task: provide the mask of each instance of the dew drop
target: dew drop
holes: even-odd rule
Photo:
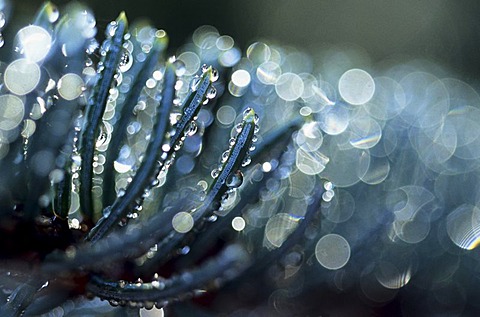
[[[212,215],[207,218],[206,217],[206,221],[211,223],[215,222],[218,218],[218,216],[214,214]]]
[[[135,219],[138,218],[138,213],[134,212],[135,213],[129,213],[127,214],[127,218],[131,219]]]
[[[218,80],[219,76],[219,72],[214,68],[212,68],[212,74],[210,80],[211,78],[211,82],[216,82]]]
[[[4,47],[3,46],[5,42],[2,34],[0,32],[0,47]]]
[[[179,151],[183,145],[183,141],[180,140],[175,144],[174,149],[175,151]],[[168,165],[170,165],[169,163]]]
[[[110,141],[111,138],[110,127],[107,122],[104,122],[100,127],[100,132],[96,142],[96,147],[98,148],[107,145]]]
[[[170,124],[173,125],[177,124],[178,122],[179,121],[180,121],[182,114],[177,112],[174,112],[170,114]],[[173,134],[172,135],[176,134],[175,133],[175,130],[173,130]]]
[[[125,195],[125,189],[119,189],[117,195],[117,197],[121,197]]]
[[[322,200],[326,202],[330,202],[333,198],[334,194],[334,192],[330,190],[329,191],[325,191],[322,195]]]
[[[52,5],[52,10],[49,12],[48,17],[50,23],[54,23],[58,20],[59,16],[59,11],[57,7]]]
[[[99,43],[95,40],[97,39],[90,39],[88,42],[86,49],[86,53],[89,54],[89,55],[94,53],[95,51],[99,46]]]
[[[78,166],[82,165],[81,164],[82,159],[80,155],[73,155],[72,158],[72,164]]]
[[[107,52],[110,50],[111,44],[111,40],[105,40],[102,44],[100,48],[100,52],[101,56],[106,56]],[[101,70],[103,65],[99,63],[98,65],[98,69]]]
[[[334,186],[332,182],[328,181],[326,181],[323,186],[324,186],[324,189],[328,191],[329,190],[333,190]]]
[[[234,173],[230,174],[226,181],[226,186],[230,188],[238,188],[243,182],[243,173],[239,170],[238,170]]]
[[[224,152],[223,153],[221,157],[221,163],[225,163],[227,160],[230,154],[230,151],[228,150]]]
[[[97,72],[98,74],[102,72],[105,68],[105,66],[104,66],[102,61],[100,61],[97,65]],[[100,50],[100,55],[105,56],[106,52],[102,50]]]
[[[160,182],[156,177],[151,183],[151,186],[154,187],[158,186]]]
[[[184,255],[188,254],[190,252],[190,248],[189,246],[185,246],[179,249],[179,254]]]
[[[197,132],[198,128],[198,127],[195,121],[191,121],[191,122],[186,132],[186,135],[191,136],[192,136]]]
[[[183,76],[186,72],[186,68],[185,64],[182,60],[176,59],[174,63],[175,69],[175,74],[178,76]]]
[[[219,171],[218,169],[213,169],[211,173],[212,178],[214,178],[214,179],[218,177],[220,172]]]
[[[133,59],[131,54],[128,50],[124,49],[118,65],[118,68],[120,72],[125,72],[129,70],[133,64]]]
[[[199,76],[195,76],[191,81],[189,86],[192,91],[196,91],[198,88],[201,81],[201,78]]]
[[[111,212],[111,207],[109,206],[105,208],[104,208],[103,212],[101,213],[103,213],[103,217],[109,217],[109,216]]]
[[[105,33],[107,37],[113,37],[116,31],[118,26],[116,22],[115,21],[111,21],[106,28]]]
[[[217,93],[217,91],[215,87],[213,86],[211,86],[206,94],[206,98],[211,100],[211,99],[215,98],[215,97]]]
[[[85,66],[89,67],[93,65],[93,62],[91,58],[87,58],[85,62]]]
[[[237,124],[235,130],[236,128],[237,133],[240,133],[243,127],[243,123],[239,123]]]
[[[4,12],[2,11],[0,11],[0,29],[1,29],[5,26],[6,22],[6,17]]]
[[[215,209],[215,213],[219,214],[220,215],[224,215],[225,208],[222,206],[220,206],[216,211]]]
[[[150,197],[151,192],[149,192],[151,191],[147,189],[143,192],[142,197],[142,198],[146,198]]]
[[[246,156],[242,163],[242,167],[244,167],[248,166],[251,162],[251,160],[252,160],[250,156]]]
[[[253,109],[249,107],[247,108],[243,111],[243,117],[245,117],[250,114],[250,113],[252,110]]]

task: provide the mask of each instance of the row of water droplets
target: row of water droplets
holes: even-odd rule
[[[174,109],[170,116],[170,121],[171,129],[167,133],[166,138],[167,142],[161,148],[163,152],[160,157],[164,163],[159,163],[158,170],[155,174],[151,186],[158,191],[165,183],[168,170],[173,164],[176,158],[177,153],[181,150],[187,137],[192,137],[198,132],[198,125],[196,122],[198,115],[194,115],[188,123],[183,131],[179,130],[182,128],[178,125],[179,120],[184,116],[189,116],[188,104],[183,104],[180,102],[174,102]],[[199,82],[199,79],[206,76],[206,80],[209,86],[205,94],[201,96],[201,105],[205,105],[215,97],[216,93],[215,89],[212,85],[218,78],[218,72],[214,69],[210,70],[205,64],[202,68],[202,76],[197,75],[191,80]],[[185,233],[193,227],[193,222],[190,215],[185,212],[179,212],[172,220],[173,227],[179,232]],[[184,74],[184,66],[182,62],[173,58],[169,61],[176,65],[177,73],[180,77]],[[196,85],[190,85],[190,92],[194,94],[197,92],[198,84]],[[176,85],[176,89],[182,85],[179,78]],[[151,190],[147,188],[147,193]],[[179,137],[176,136],[180,133]]]
[[[165,165],[159,166],[160,170],[159,178],[163,178],[166,173],[166,169],[172,164],[175,156],[176,151],[180,150],[181,146],[187,136],[190,136],[195,134],[197,130],[197,126],[195,121],[191,121],[184,133],[184,134],[180,139],[178,143],[174,145],[166,143],[162,148],[164,152],[161,159],[166,159]],[[212,86],[208,91],[203,102],[204,105],[210,100],[214,98],[216,93],[215,88]],[[214,69],[212,72],[212,78],[209,79],[213,82],[218,78],[218,74]],[[163,75],[159,74],[157,70],[153,76],[155,80],[159,81]],[[176,121],[179,119],[179,116],[172,115],[171,120],[172,126],[174,126]],[[163,183],[159,179],[152,182],[152,186],[159,186]],[[167,139],[171,138],[175,132],[175,128],[173,128],[167,136]],[[194,92],[197,88],[194,83],[195,83],[195,78],[190,86]],[[165,157],[166,153],[171,151],[172,147],[174,151],[169,158]],[[182,87],[182,85],[177,82],[175,89]],[[147,83],[147,88],[155,88],[150,86],[150,79]],[[176,101],[175,104],[177,106],[181,106],[180,102]],[[148,196],[148,189],[142,199]],[[139,115],[143,109],[137,109]],[[204,73],[207,69],[205,66],[202,70]],[[120,190],[118,195],[122,195],[122,190]],[[176,73],[181,72],[180,67]],[[140,207],[141,202],[137,202]],[[108,207],[105,211],[109,212]],[[196,116],[193,120],[197,119]]]
[[[237,188],[243,183],[243,173],[239,170],[231,172],[225,182],[227,189],[218,202],[214,200],[213,205],[214,213],[205,215],[200,223],[195,224],[194,215],[198,208],[195,208],[188,212],[183,211],[176,214],[172,220],[172,227],[177,233],[184,234],[193,230],[196,232],[208,222],[213,222],[217,220],[217,215],[224,216],[234,204],[235,196]],[[230,153],[237,141],[238,136],[242,130],[243,126],[246,122],[245,121],[238,126],[233,128],[232,133],[233,137],[229,140],[229,149],[223,153],[220,160],[221,162],[218,173],[222,171],[224,165],[229,158]],[[254,150],[253,142],[250,144],[246,144],[247,150],[247,157],[242,162],[241,166],[245,167],[249,164],[251,160],[249,156],[250,152]],[[146,257],[139,258],[139,264],[142,266],[145,260],[153,258],[157,251],[156,247],[147,252]],[[199,183],[204,192],[200,194],[199,200],[204,200],[208,190],[208,186],[206,182],[202,180]],[[182,244],[175,252],[180,255],[188,254],[190,250],[190,246]],[[252,129],[257,133],[259,129],[258,124],[259,120],[258,116],[254,114],[252,119],[247,119],[253,121]],[[244,119],[248,116],[252,116],[250,107],[244,111]],[[164,243],[174,236],[173,233],[162,242]],[[215,180],[219,175],[215,176],[212,172],[212,176]],[[255,133],[255,143],[258,138]],[[231,160],[237,160],[240,158],[232,158]],[[187,199],[192,199],[190,194]]]
[[[173,138],[177,133],[181,133],[181,136],[176,140],[175,144],[165,144],[164,155],[167,155],[167,152],[171,152],[170,149],[173,148],[173,152],[167,160],[162,168],[164,173],[172,165],[177,153],[183,146],[186,139],[195,135],[198,131],[198,125],[196,121],[198,118],[198,113],[192,117],[192,121],[188,122],[186,128],[182,131],[177,131],[180,127],[176,125],[182,117],[190,115],[189,111],[194,111],[186,108],[190,105],[178,103],[176,106],[180,109],[180,112],[175,112],[170,116],[170,121],[172,128],[168,134],[168,139]],[[189,89],[191,93],[196,93],[199,87],[199,85],[203,76],[208,76],[209,87],[204,96],[201,96],[201,105],[207,105],[216,95],[216,90],[212,84],[218,80],[218,73],[216,69],[211,69],[211,75],[207,74],[210,68],[206,65],[203,65],[201,71],[202,76],[196,75],[191,79]],[[181,61],[177,61],[180,66],[184,73],[184,66]]]
[[[114,162],[115,169],[118,173],[116,177],[115,185],[118,197],[123,196],[126,188],[132,180],[141,163],[145,151],[151,137],[151,132],[154,126],[154,121],[150,118],[154,117],[156,109],[158,96],[162,91],[163,77],[165,70],[161,60],[145,84],[137,104],[133,109],[133,120],[127,128],[127,140],[122,146],[118,157]],[[121,87],[123,99],[130,88],[134,85],[135,73],[129,73],[128,71],[134,63],[140,63],[145,60],[144,56],[150,52],[154,40],[165,36],[164,32],[147,26],[140,29],[138,34],[146,33],[150,36],[138,36],[134,39],[130,40],[130,34],[127,34],[128,41],[123,45],[123,51],[119,65],[119,69],[124,76],[126,84]],[[146,188],[142,196],[136,199],[135,206],[127,215],[127,219],[122,219],[121,224],[124,225],[129,218],[138,218],[138,212],[143,209],[142,205],[145,198],[149,197],[149,188]],[[111,119],[112,124],[118,121],[121,109],[124,105],[116,107],[117,115]],[[109,30],[107,27],[107,32],[114,32],[113,27]],[[136,41],[134,46],[132,40]],[[155,179],[154,175],[150,178]],[[140,51],[138,54],[136,50]]]
[[[172,282],[170,279],[166,279],[162,277],[156,272],[152,277],[150,282],[146,283],[141,279],[139,277],[135,282],[131,283],[124,280],[119,280],[117,283],[118,288],[122,289],[150,289],[163,290],[171,286]],[[154,308],[160,309],[167,305],[169,302],[168,300],[164,300],[156,302],[152,301],[128,301],[122,300],[108,299],[109,303],[114,307],[119,306],[128,306],[134,308],[144,308],[150,310]]]
[[[235,45],[235,41],[229,35],[220,35],[218,31],[214,27],[208,26],[204,26],[194,31],[190,40],[180,47],[177,52],[177,57],[185,66],[185,85],[184,92],[187,87],[198,85],[198,80],[191,79],[202,67],[203,62],[218,69],[220,73],[224,74],[226,70],[237,63],[241,54],[240,49]],[[214,113],[211,107],[200,109],[198,121],[200,129],[195,137],[189,139],[184,150],[179,158],[175,167],[176,171],[181,175],[186,175],[193,170],[196,165],[197,160],[200,159],[200,164],[209,169],[211,168],[210,162],[204,162],[204,156],[200,157],[200,153],[209,145],[205,145],[202,136],[205,132],[207,128],[213,128],[218,122],[216,116],[217,108]],[[214,87],[219,97],[226,98],[224,86],[225,76],[220,76]]]
[[[166,36],[164,31],[141,25],[135,30],[136,36],[132,39],[130,33],[125,34],[122,54],[113,85],[110,89],[100,134],[96,144],[97,150],[94,160],[94,171],[95,175],[93,191],[97,197],[101,197],[102,191],[102,176],[105,160],[103,152],[107,150],[111,137],[113,128],[121,113],[117,109],[122,107],[127,93],[134,83],[135,74],[129,72],[134,62],[139,63],[144,62],[153,45],[154,40]],[[146,82],[137,105],[133,109],[135,117],[127,128],[127,142],[122,146],[119,157],[114,162],[115,170],[119,173],[115,185],[118,196],[122,196],[125,188],[131,180],[138,167],[138,165],[147,146],[154,123],[152,119],[156,110],[157,100],[160,93],[164,69],[161,61],[150,78]],[[117,27],[115,20],[108,25],[106,32],[107,39],[100,48],[100,55],[105,57],[110,46],[110,40]],[[92,59],[88,59],[84,73],[92,76],[92,86],[95,82],[96,73],[101,72],[104,66],[100,61],[95,71]],[[141,210],[141,200],[135,210]],[[142,200],[150,194],[147,192],[142,196]],[[130,217],[136,218],[137,213],[133,212]],[[181,67],[177,67],[177,73],[181,72]],[[99,199],[97,199],[97,208],[101,209],[98,205]]]
[[[155,102],[154,97],[158,90],[162,81],[164,69],[161,67],[154,71],[151,78],[147,80],[146,87],[142,92],[136,106],[133,109],[134,118],[127,127],[127,143],[121,147],[120,155],[115,161],[115,170],[121,174],[135,171],[139,167],[135,165],[138,161],[142,153],[146,148],[150,132],[153,127],[153,120],[149,119],[155,114]],[[129,74],[124,74],[124,78],[123,83],[120,87],[122,97],[132,87],[134,78]],[[137,54],[139,62],[145,53],[142,48],[142,53]],[[111,120],[118,120],[118,116],[121,112],[118,112],[116,117]],[[117,189],[125,186],[125,184],[121,185],[118,183]],[[152,29],[149,33],[155,33]],[[145,47],[144,43],[141,47]]]
[[[188,104],[180,104],[179,102],[178,107],[183,107],[183,113],[178,116],[171,117],[172,130],[168,132],[167,139],[172,140],[162,147],[163,152],[162,157],[166,160],[155,182],[156,188],[160,187],[165,183],[167,170],[172,166],[177,153],[181,150],[187,138],[191,139],[199,130],[196,121],[202,108],[198,109],[190,108]],[[219,78],[219,74],[216,69],[203,65],[201,69],[201,76],[196,75],[191,78],[188,86],[191,93],[196,94],[202,81],[207,81],[208,85],[207,89],[199,101],[201,106],[208,104],[212,99],[216,97],[216,90],[213,85]],[[172,219],[172,226],[175,232],[182,234],[188,233],[194,228],[195,222],[192,215],[196,210],[195,208],[189,212],[183,211],[176,214]],[[188,117],[192,116],[191,120],[183,131],[180,131],[181,127],[177,124],[182,118],[182,116]],[[179,254],[187,254],[190,249],[187,244],[176,251]],[[146,259],[152,259],[156,253],[156,248],[150,251],[146,255]],[[162,243],[167,243],[174,235],[173,231],[169,236],[164,239]],[[180,61],[179,64],[184,72],[184,64]],[[140,265],[143,265],[144,259],[140,259]],[[197,96],[191,100],[195,104]],[[181,137],[177,137],[177,133],[181,133]],[[191,196],[187,198],[193,200]],[[173,147],[173,153],[171,150]]]
[[[145,116],[133,121],[128,128],[128,142],[121,147],[120,156],[115,162],[115,169],[119,172],[115,184],[118,195],[122,195],[126,187],[131,180],[142,158],[142,154],[148,143],[149,132],[153,123],[149,118],[153,117],[154,110],[148,111],[149,97],[153,93],[146,93],[144,98],[140,98],[139,104],[135,108],[137,118],[142,112],[138,110],[145,110]],[[178,59],[178,63],[184,65],[177,70],[177,74],[186,76],[180,76],[175,87],[177,91],[177,97],[174,101],[174,105],[181,106],[180,101],[185,94],[190,90],[195,91],[200,81],[200,77],[195,75],[192,79],[183,60]],[[194,135],[198,129],[196,122],[192,121],[188,126],[184,136],[174,146],[174,151],[171,156],[167,159],[164,166],[159,166],[160,171],[157,178],[152,181],[152,186],[159,187],[164,184],[166,177],[166,169],[171,166],[176,156],[176,154],[183,144],[187,135]],[[151,45],[145,44],[149,40],[142,42],[141,49],[142,53],[136,54],[126,47],[122,58],[123,64],[130,65],[132,54],[140,61],[145,59],[144,55],[150,50]],[[136,31],[136,41],[139,38],[148,39],[156,31],[148,26]],[[155,90],[156,84],[163,76],[161,71],[155,71],[151,79],[146,82],[146,87]],[[174,107],[170,119],[172,126],[182,117],[181,108]],[[214,86],[211,86],[204,101],[205,104],[216,95],[216,90]],[[108,142],[108,134],[102,134],[97,145],[106,147]],[[102,168],[101,164],[97,165],[97,162],[103,162],[102,153],[97,153],[99,160],[95,159],[96,169],[101,173],[96,175],[101,176]],[[177,164],[179,168],[183,168],[185,162],[193,162],[193,160],[185,159],[189,155],[182,154],[181,161]],[[107,37],[112,35],[115,30],[114,22],[107,27],[106,33]],[[202,109],[200,114],[203,126],[206,122],[202,119],[206,116],[211,116],[210,111]],[[101,195],[101,177],[96,177],[99,183],[94,188],[98,191],[97,195]],[[165,144],[161,149],[166,152],[170,151],[171,144]],[[117,82],[121,82],[123,73],[119,72],[116,76]],[[212,73],[214,82],[218,77],[218,72],[214,69]],[[101,129],[108,132],[108,120]],[[196,140],[190,143],[196,142],[200,139],[200,144],[195,148],[201,148],[201,138],[194,138]],[[167,138],[174,134],[175,129],[173,127]],[[103,48],[108,48],[108,41],[102,45]],[[205,65],[201,67],[202,72],[206,71],[207,67]],[[143,198],[150,196],[148,189]],[[114,110],[116,107],[108,107],[106,114],[110,108]],[[194,155],[198,155],[200,152],[196,150]],[[119,99],[123,95],[119,93]],[[114,119],[114,115],[110,115],[111,118]],[[109,102],[114,101],[112,97]],[[186,151],[190,152],[190,148]]]
[[[230,66],[234,66],[232,74],[226,82],[229,94],[223,98],[218,110],[216,113],[217,124],[223,127],[227,127],[237,120],[241,120],[241,113],[237,116],[237,109],[241,107],[245,109],[245,100],[250,107],[251,104],[257,113],[264,114],[267,107],[277,107],[272,100],[273,98],[266,103],[258,97],[258,100],[250,98],[249,91],[252,78],[249,70],[244,69],[244,65],[252,65],[251,60],[260,59],[262,58],[257,56],[262,52],[262,43],[253,44],[247,51],[247,58],[241,58],[241,54],[237,55],[233,53],[235,51],[234,40],[230,41],[228,36],[220,35],[216,29],[210,26],[206,26],[198,29],[194,32],[194,37],[192,45],[186,45],[185,50],[179,57],[185,59],[186,69],[195,68],[198,63],[197,61],[203,56],[212,56],[209,52],[218,50],[221,56],[217,55],[217,62],[222,65],[226,61],[221,58],[227,56],[233,57]],[[286,111],[273,111],[274,120],[269,120],[270,114],[264,116],[267,127],[267,129],[280,125],[297,115],[289,109]],[[222,201],[230,207],[220,213],[224,214],[237,203],[236,191],[222,198],[229,198]],[[228,158],[229,152],[228,150],[221,154],[221,161],[220,168],[215,168],[212,172],[212,177],[215,178],[220,174],[223,162]],[[242,231],[245,226],[245,219],[241,217],[236,217],[232,224],[235,230]],[[278,167],[273,159],[272,162],[265,162],[265,169],[269,171]],[[252,160],[246,156],[244,164],[247,164]],[[255,135],[254,139],[256,141],[261,139],[261,135]],[[224,55],[221,49],[226,49],[229,53]],[[234,127],[232,133],[233,137],[236,131]],[[235,141],[233,138],[230,144],[233,145]],[[241,130],[241,122],[237,128]],[[204,189],[208,189],[205,183]],[[261,97],[261,93],[256,93]],[[232,177],[232,179],[237,179],[237,177]],[[275,79],[269,83],[275,82]]]
[[[106,159],[104,152],[105,152],[111,139],[113,126],[109,120],[115,116],[115,109],[120,96],[119,89],[123,81],[123,73],[127,71],[132,64],[125,65],[126,56],[132,49],[132,44],[128,40],[130,36],[127,32],[124,39],[121,61],[117,68],[112,85],[109,90],[107,101],[100,128],[99,136],[95,143],[96,151],[93,158],[93,182],[92,191],[94,198],[94,210],[101,210],[101,203],[99,198],[102,194],[102,179],[100,176],[103,172]],[[110,48],[111,39],[117,27],[117,21],[112,21],[107,27],[105,40],[100,47],[95,39],[89,40],[84,48],[86,55],[82,73],[85,80],[86,89],[93,91],[94,87],[99,79],[101,74],[104,70],[103,60]],[[72,200],[69,211],[70,219],[81,219],[79,212],[78,190],[79,186],[79,176],[81,161],[81,156],[76,146],[73,157],[72,172],[73,185]],[[89,27],[81,31],[83,34],[93,37],[96,33],[96,22],[94,17],[88,10],[77,10],[72,12],[77,25],[82,21]],[[66,57],[73,53],[68,48],[67,43],[62,45],[62,52]],[[77,134],[74,143],[78,142],[82,117],[78,119]],[[95,64],[93,60],[97,51],[100,56],[100,60]]]
[[[159,291],[168,290],[168,288],[177,286],[184,283],[188,284],[194,282],[195,273],[187,272],[176,274],[166,279],[155,272],[149,282],[145,282],[140,278],[133,282],[128,282],[124,280],[120,280],[110,287],[114,287],[120,294],[124,291],[132,291],[132,300],[125,300],[115,294],[107,295],[103,298],[107,299],[112,306],[125,306],[133,308],[143,308],[149,310],[154,308],[160,309],[174,302],[181,301],[202,295],[210,288],[218,288],[224,283],[235,270],[241,269],[242,265],[246,259],[246,254],[244,250],[237,245],[233,245],[226,248],[218,258],[208,264],[212,267],[218,265],[230,264],[228,269],[224,270],[215,280],[198,287],[192,290],[187,290],[176,296],[169,296],[158,299],[154,298],[155,292]],[[135,300],[135,295],[134,291],[152,293],[146,296],[152,298],[151,300]],[[145,297],[139,294],[140,298]]]
[[[197,289],[185,292],[177,297],[172,297],[163,299],[147,301],[148,300],[128,300],[109,298],[108,301],[113,307],[122,306],[133,308],[139,308],[147,310],[160,310],[164,307],[174,302],[187,299],[198,296],[206,292],[206,289]],[[118,281],[117,286],[120,291],[125,289],[141,291],[144,290],[156,290],[161,291],[167,289],[173,285],[172,279],[166,279],[155,273],[151,281],[149,282],[145,282],[139,278],[134,282],[130,283],[123,280]],[[177,278],[187,281],[187,280],[191,279],[190,273],[184,273]]]
[[[160,163],[157,170],[152,177],[151,187],[160,188],[165,182],[168,169],[172,166],[176,157],[176,153],[181,149],[187,137],[195,135],[198,129],[196,121],[198,116],[195,114],[187,124],[185,129],[180,131],[181,127],[177,125],[178,121],[184,116],[189,116],[188,104],[183,104],[179,102],[174,102],[174,109],[170,116],[171,129],[167,133],[166,137],[167,143],[164,144],[161,149],[163,151],[159,158],[165,163]],[[215,88],[210,85],[218,79],[218,72],[214,69],[210,70],[206,65],[202,69],[202,77],[208,76],[206,79],[209,86],[204,96],[200,96],[202,105],[206,105],[209,101],[215,97],[216,93]],[[184,72],[184,67],[181,62],[173,58],[169,61],[175,65],[177,75],[181,76]],[[145,198],[155,196],[150,194],[151,189],[147,188],[141,202],[137,202],[139,207]],[[191,85],[190,92],[195,94],[199,85]],[[177,90],[183,85],[180,78],[175,85],[175,89]],[[201,77],[197,75],[191,80],[198,82]],[[181,215],[177,215],[172,222],[179,220]],[[208,70],[212,73],[207,74]],[[180,133],[179,137],[176,136]]]
[[[221,196],[219,207],[213,212],[217,215],[224,216],[234,205],[237,189],[242,185],[244,177],[241,169],[236,171],[231,171],[226,180],[225,181],[225,186],[229,189]],[[219,166],[211,171],[212,178],[217,179],[229,159],[238,159],[236,158],[231,158],[233,149],[237,142],[237,140],[244,127],[247,122],[245,121],[247,116],[251,115],[252,108],[248,108],[244,110],[243,116],[243,120],[234,127],[231,132],[232,137],[229,140],[229,148],[221,154]],[[253,123],[254,134],[251,141],[251,144],[247,144],[247,149],[245,156],[242,160],[241,167],[247,167],[251,161],[250,153],[255,150],[255,144],[258,140],[257,134],[259,131],[259,118],[257,114],[254,114]]]

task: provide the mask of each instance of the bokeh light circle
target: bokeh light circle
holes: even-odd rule
[[[4,82],[7,88],[13,93],[17,95],[24,95],[34,90],[38,84],[40,80],[41,74],[40,68],[37,64],[26,59],[17,59],[8,65],[5,71],[4,78]]]
[[[275,84],[275,89],[277,93],[280,98],[286,101],[293,101],[301,97],[303,93],[304,89],[304,83],[300,76],[296,74],[292,73],[285,73],[280,76]]]
[[[337,270],[345,266],[348,262],[350,258],[351,253],[351,249],[349,244],[347,240],[340,235],[336,234],[327,234],[320,239],[317,243],[315,247],[315,256],[318,262],[325,268],[331,270]]]
[[[338,85],[339,92],[342,98],[347,102],[353,105],[360,105],[364,104],[370,100],[373,96],[375,91],[375,83],[371,75],[365,71],[360,69],[351,69],[347,71],[340,77]]]
[[[57,84],[57,89],[60,96],[66,100],[73,100],[77,98],[82,94],[84,87],[84,82],[82,78],[76,74],[72,73],[67,73],[60,78]]]
[[[44,59],[47,55],[51,47],[52,43],[52,38],[50,34],[43,28],[39,26],[35,25],[30,25],[21,29],[17,34],[17,38],[20,52],[26,57],[29,61],[38,62]]]
[[[193,217],[187,212],[179,212],[173,217],[172,221],[172,225],[175,231],[176,231],[180,233],[186,233],[190,231],[193,227],[194,223]]]
[[[21,123],[24,116],[24,104],[22,100],[18,97],[10,94],[0,95],[0,130],[10,130],[15,128]]]

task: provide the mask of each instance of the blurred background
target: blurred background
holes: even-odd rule
[[[312,51],[326,44],[342,45],[347,44],[362,47],[375,62],[394,57],[424,57],[432,60],[443,66],[449,66],[454,72],[461,73],[464,79],[475,78],[480,71],[480,61],[478,54],[480,43],[480,30],[478,20],[480,5],[479,1],[461,1],[431,0],[385,1],[379,0],[359,1],[355,0],[333,1],[304,0],[300,1],[274,0],[258,1],[254,0],[234,1],[211,0],[205,1],[105,0],[101,1],[90,0],[82,1],[94,10],[99,28],[104,29],[105,25],[116,17],[121,10],[125,10],[130,20],[141,18],[148,18],[156,27],[165,29],[169,33],[172,49],[181,45],[190,34],[198,27],[205,24],[214,25],[223,34],[231,35],[243,50],[253,41],[260,39],[272,40],[284,45],[291,45]],[[35,11],[42,2],[37,0],[15,0],[15,9],[16,23],[20,26],[28,22]],[[61,7],[70,1],[59,0],[53,2]]]
[[[339,250],[340,243],[316,244],[315,255],[322,268],[305,252],[306,272],[286,287],[278,272],[270,269],[267,278],[271,278],[275,290],[268,298],[268,307],[304,315],[317,315],[321,305],[325,315],[338,316],[475,316],[480,310],[478,286],[480,279],[480,256],[475,248],[480,244],[480,132],[479,59],[480,36],[478,19],[479,1],[414,0],[385,2],[380,0],[306,1],[269,0],[219,1],[83,0],[95,13],[98,30],[102,30],[124,10],[131,22],[145,17],[156,27],[166,30],[170,38],[170,53],[174,54],[200,25],[212,25],[222,34],[231,35],[243,53],[252,42],[263,41],[308,52],[311,59],[286,51],[292,60],[281,66],[295,84],[300,78],[288,72],[309,72],[336,87],[342,73],[360,66],[374,76],[378,88],[374,99],[357,94],[340,94],[338,113],[329,114],[329,107],[311,108],[303,89],[298,93],[294,84],[282,86],[279,82],[265,84],[282,110],[289,109],[293,101],[302,98],[307,110],[314,113],[322,131],[310,137],[317,146],[312,152],[333,158],[322,175],[337,185],[334,204],[322,210],[322,234],[336,232],[346,237],[352,248],[352,258],[326,257],[343,263],[332,268],[321,263],[322,251]],[[244,307],[256,305],[257,296],[262,295],[262,283],[254,277],[241,287],[234,286],[210,297],[206,296],[198,299],[203,306],[216,306],[217,311],[233,310],[232,305],[238,305],[239,310],[228,316],[246,316]],[[29,22],[42,1],[14,1],[14,18],[6,28],[14,31]],[[354,163],[360,157],[368,157],[368,177],[359,176]],[[364,79],[373,80],[370,75],[356,70],[350,78],[353,88]],[[262,116],[276,124],[286,112],[281,110],[270,116]],[[247,316],[268,316],[271,310],[258,311]],[[413,59],[418,60],[401,68],[389,67]],[[358,131],[364,138],[359,142],[348,138]],[[5,31],[5,43],[12,43],[13,32]],[[68,1],[54,1],[61,9]],[[263,105],[258,100],[257,108],[261,115]],[[414,73],[418,69],[436,74]],[[438,71],[437,64],[449,71]],[[322,145],[318,141],[323,134],[325,138]],[[306,84],[305,93],[313,89]],[[374,127],[382,128],[376,135]],[[315,161],[311,158],[303,167]],[[452,76],[461,80],[444,79]],[[99,31],[98,41],[104,35]],[[342,147],[349,142],[351,147]],[[177,315],[192,315],[186,312]]]

